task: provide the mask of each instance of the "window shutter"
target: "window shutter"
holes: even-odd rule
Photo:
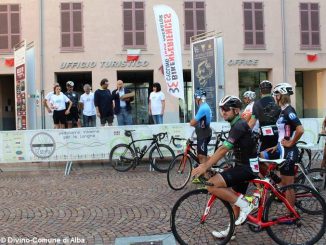
[[[197,27],[197,30],[200,31],[204,31],[206,29],[205,26],[205,11],[203,10],[196,10]]]
[[[0,5],[0,52],[11,52],[13,51],[13,47],[20,41],[20,8],[18,4],[7,4],[9,5],[2,4],[4,5]]]
[[[319,5],[318,3],[300,3],[299,7],[300,15],[300,27],[301,31],[300,35],[301,41],[301,49],[315,49],[320,48],[320,38]]]
[[[205,13],[205,2],[203,1],[185,1],[184,4],[185,24],[185,44],[187,47],[190,43],[190,37],[203,33],[206,31]]]

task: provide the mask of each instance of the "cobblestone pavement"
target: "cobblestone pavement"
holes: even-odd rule
[[[70,176],[63,176],[63,170],[51,169],[39,171],[6,171],[0,174],[0,244],[13,244],[13,240],[20,244],[37,244],[29,242],[25,239],[39,238],[37,245],[49,240],[51,244],[60,244],[68,238],[74,244],[114,244],[117,237],[157,235],[170,232],[170,210],[177,199],[190,188],[177,192],[170,189],[166,180],[166,174],[162,174],[148,171],[148,167],[140,166],[134,170],[124,173],[119,173],[111,168],[106,168],[99,165],[94,167],[75,168]],[[265,232],[251,233],[246,224],[237,230],[237,238],[229,244],[274,244]],[[325,244],[325,239],[319,244]]]

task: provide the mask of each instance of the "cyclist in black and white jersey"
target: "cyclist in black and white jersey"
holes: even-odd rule
[[[268,148],[275,146],[277,143],[278,136],[277,134],[276,121],[280,113],[280,107],[276,104],[274,99],[271,94],[272,89],[272,85],[270,81],[265,80],[260,83],[259,88],[260,88],[261,98],[254,103],[251,118],[249,122],[248,121],[249,127],[253,129],[258,119],[259,122],[260,132],[261,133],[260,138],[260,146],[259,151],[262,151]]]
[[[276,123],[278,130],[278,143],[276,146],[269,148],[262,152],[261,151],[261,156],[267,159],[275,159],[279,158],[286,159],[285,164],[280,168],[281,180],[281,185],[288,185],[294,183],[294,171],[295,163],[298,158],[299,152],[296,144],[303,134],[304,130],[302,125],[296,113],[294,108],[290,105],[291,101],[290,96],[293,95],[293,89],[291,85],[287,83],[279,83],[273,90],[273,94],[276,102],[281,108],[281,112],[278,119]],[[294,193],[289,191],[286,192],[286,197],[293,206],[294,204]]]
[[[233,206],[234,212],[237,219],[235,222],[236,226],[242,224],[246,219],[248,215],[253,209],[253,205],[241,196],[238,196],[236,192],[245,194],[248,186],[248,181],[256,178],[258,170],[257,150],[255,148],[256,144],[252,136],[252,132],[245,120],[240,118],[240,110],[242,106],[242,102],[238,97],[232,96],[225,96],[219,103],[220,111],[224,119],[230,123],[231,127],[228,138],[224,141],[222,146],[218,148],[216,152],[208,159],[208,161],[200,165],[192,171],[192,176],[199,176],[204,174],[212,166],[222,159],[229,150],[233,149],[236,162],[236,166],[216,175],[208,180],[215,185],[206,187],[209,192],[226,201],[230,202]],[[218,238],[224,238],[228,233],[228,229],[223,231],[213,231],[212,234]],[[256,163],[251,166],[252,159],[256,159]]]

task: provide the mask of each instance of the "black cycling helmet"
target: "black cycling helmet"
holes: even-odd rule
[[[238,97],[234,96],[226,95],[228,96],[226,96],[222,99],[221,99],[219,103],[219,107],[231,109],[229,108],[237,108],[241,109],[242,105],[242,103],[240,99]]]
[[[197,88],[197,89],[194,94],[194,98],[197,99],[202,99],[206,98],[206,92],[201,88]]]
[[[262,80],[264,81],[261,81],[259,86],[260,90],[271,90],[272,88],[272,84],[271,82],[267,80]]]

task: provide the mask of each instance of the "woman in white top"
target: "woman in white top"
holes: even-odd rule
[[[153,116],[152,117],[155,125],[156,124],[163,124],[163,116],[165,108],[165,96],[163,92],[161,91],[161,87],[159,83],[154,83],[153,86],[153,90],[150,94],[149,99],[149,114]]]
[[[55,129],[60,128],[65,128],[66,119],[66,115],[70,114],[70,109],[72,105],[72,103],[69,99],[65,94],[61,93],[61,89],[60,85],[55,85],[54,88],[54,93],[50,98],[50,102],[51,108],[53,111],[53,115],[54,127]],[[69,103],[68,109],[66,111],[66,103]]]

